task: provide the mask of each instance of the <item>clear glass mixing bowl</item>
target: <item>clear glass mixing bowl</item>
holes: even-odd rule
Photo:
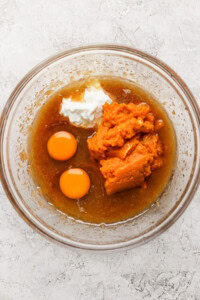
[[[63,52],[48,59],[37,66],[26,75],[17,86],[8,100],[2,115],[0,126],[0,174],[2,183],[9,199],[22,218],[33,228],[45,236],[63,244],[76,248],[100,251],[109,251],[137,246],[151,239],[166,230],[184,211],[193,197],[199,183],[200,173],[199,145],[200,139],[200,128],[199,109],[195,100],[188,88],[178,75],[161,61],[143,52],[127,47],[112,45],[96,45],[74,49]],[[129,221],[108,225],[102,225],[89,224],[74,220],[58,211],[44,199],[35,185],[30,174],[29,163],[27,156],[27,137],[33,121],[38,111],[52,93],[57,89],[73,81],[84,77],[97,75],[104,76],[112,75],[121,77],[135,82],[151,93],[165,108],[174,126],[177,141],[176,162],[170,181],[161,196],[158,203],[145,213]]]

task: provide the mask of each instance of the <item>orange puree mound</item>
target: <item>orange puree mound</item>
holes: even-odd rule
[[[146,187],[145,178],[150,175],[152,171],[162,166],[163,162],[159,155],[162,154],[162,147],[159,140],[158,135],[154,134],[148,134],[146,140],[146,137],[142,138],[141,142],[139,142],[134,151],[123,159],[117,158],[119,157],[105,159],[100,161],[101,167],[100,169],[103,175],[106,180],[105,185],[106,190],[109,195],[120,191],[138,186],[142,187]]]
[[[154,117],[150,110],[149,105],[143,103],[136,105],[132,103],[126,104],[119,104],[115,102],[111,104],[106,103],[103,107],[103,119],[101,125],[100,125],[96,135],[91,139],[88,140],[88,146],[92,157],[98,160],[106,157],[106,151],[113,147],[122,147],[127,139],[129,139],[136,135],[138,132],[147,133],[154,131]]]
[[[137,105],[132,103],[126,104],[120,104],[116,103],[108,104],[106,103],[103,108],[103,117],[102,122],[94,136],[88,140],[88,147],[92,158],[98,160],[101,166],[100,170],[105,179],[105,186],[107,194],[110,195],[123,190],[139,186],[140,187],[146,187],[146,178],[151,174],[153,170],[160,168],[163,164],[163,148],[158,135],[157,131],[164,126],[164,122],[161,120],[156,120],[153,114],[151,113],[149,105],[142,103]]]

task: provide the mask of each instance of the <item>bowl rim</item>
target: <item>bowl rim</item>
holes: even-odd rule
[[[40,233],[40,234],[53,241],[63,245],[78,249],[91,250],[98,252],[111,252],[115,250],[126,249],[132,248],[143,244],[153,239],[169,228],[173,224],[174,224],[183,213],[193,198],[194,194],[195,194],[200,182],[200,166],[198,166],[198,173],[192,184],[191,190],[182,205],[182,200],[178,205],[173,213],[171,214],[156,227],[139,237],[137,237],[128,241],[118,243],[103,245],[87,244],[80,242],[76,242],[66,237],[66,242],[57,239],[46,231],[36,225],[17,204],[10,190],[5,178],[3,168],[3,158],[1,154],[1,151],[3,143],[3,128],[10,110],[17,97],[30,80],[49,65],[67,56],[96,50],[103,51],[113,51],[120,52],[124,54],[131,54],[146,60],[159,68],[172,78],[182,91],[187,98],[192,108],[198,126],[198,130],[200,130],[200,109],[194,97],[186,84],[174,70],[161,60],[143,51],[130,47],[117,44],[94,44],[78,47],[63,51],[49,57],[31,69],[19,82],[10,95],[4,107],[0,117],[0,179],[5,192],[9,200],[17,212],[30,227]]]

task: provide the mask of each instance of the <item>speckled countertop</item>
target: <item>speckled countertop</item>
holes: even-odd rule
[[[81,254],[51,243],[29,228],[18,216],[7,199],[1,186],[0,188],[0,300],[46,300],[69,300],[132,300],[145,299],[196,300],[200,299],[200,190],[196,195],[190,206],[181,218],[166,232],[151,242],[139,248],[115,254],[100,255],[87,253]],[[0,112],[10,93],[17,83],[27,71],[43,59],[59,51],[73,47],[90,43],[119,43],[135,47],[148,52],[161,59],[171,66],[186,82],[198,101],[200,96],[200,1],[194,0],[72,0],[0,0]]]

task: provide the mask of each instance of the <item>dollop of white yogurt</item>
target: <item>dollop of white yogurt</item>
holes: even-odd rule
[[[70,122],[76,126],[91,128],[98,124],[102,116],[102,108],[105,103],[112,103],[112,100],[100,85],[99,81],[95,80],[92,84],[92,81],[85,89],[81,101],[73,101],[71,97],[62,99],[60,113],[66,117],[68,117]]]

